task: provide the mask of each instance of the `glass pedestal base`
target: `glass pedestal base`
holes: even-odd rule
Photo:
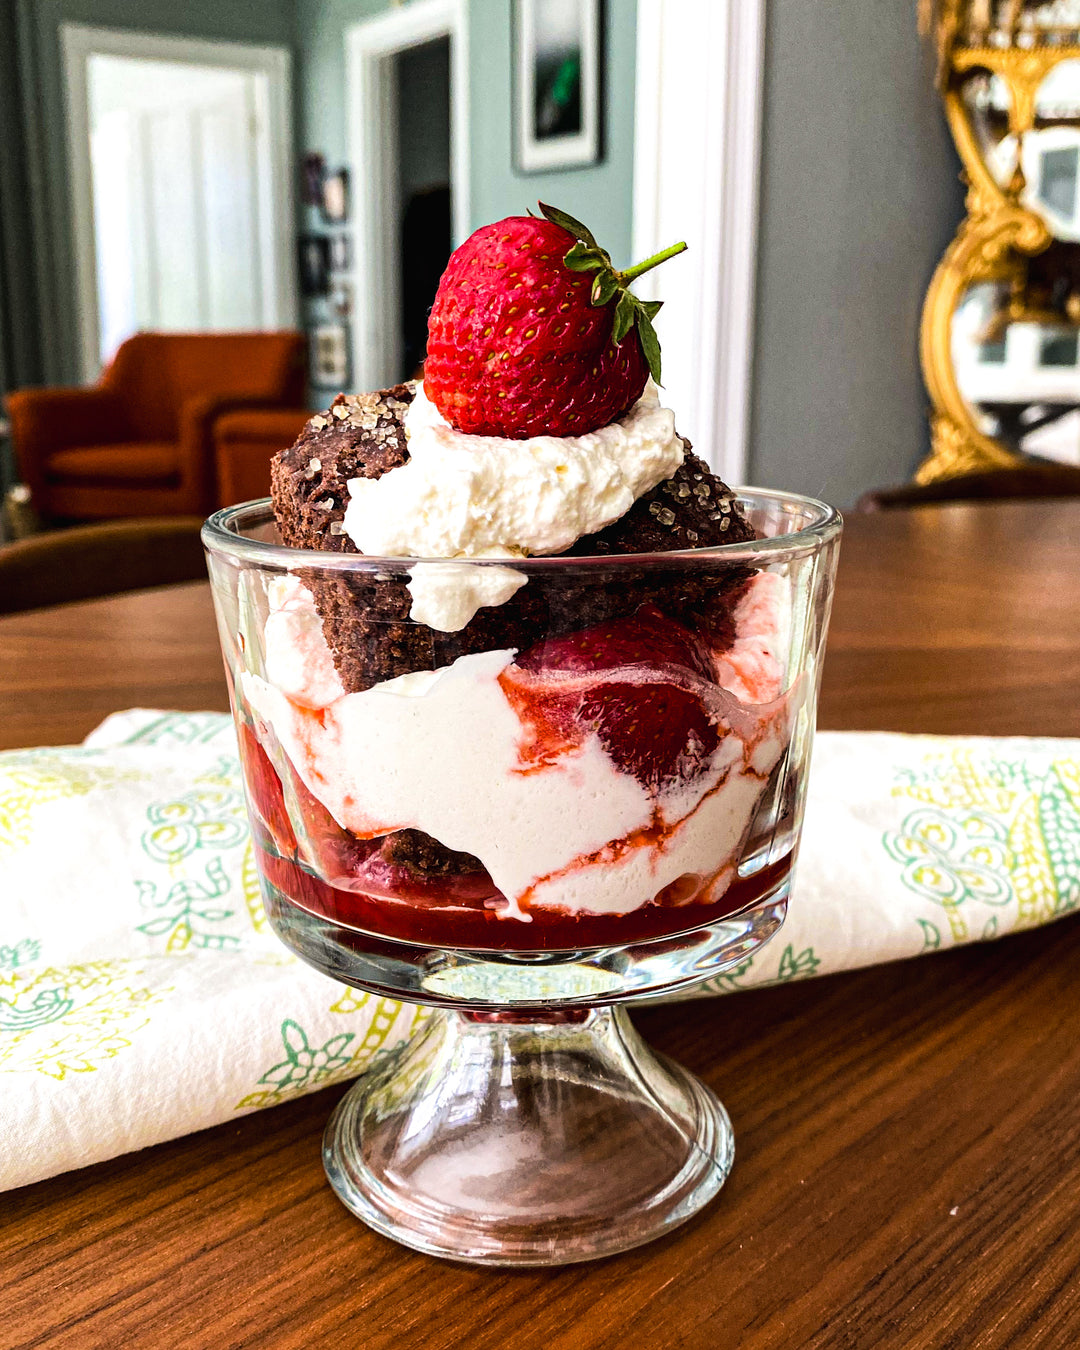
[[[620,1007],[532,1014],[435,1012],[422,1031],[366,1074],[342,1100],[329,1121],[324,1140],[324,1162],[331,1185],[348,1208],[375,1230],[413,1249],[467,1263],[502,1266],[549,1266],[602,1257],[645,1243],[687,1220],[718,1193],[733,1163],[734,1137],[727,1113],[711,1091],[684,1070],[649,1049]]]

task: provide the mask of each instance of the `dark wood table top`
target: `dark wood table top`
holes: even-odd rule
[[[591,1265],[525,1273],[478,1270],[422,1257],[372,1234],[339,1205],[322,1176],[319,1135],[342,1086],[170,1143],[0,1196],[0,1347],[367,1347],[546,1347],[550,1350],[627,1350],[627,1346],[985,1350],[1080,1346],[1080,925],[1074,920],[1003,941],[860,972],[635,1014],[644,1034],[718,1090],[736,1124],[737,1164],[719,1199],[683,1228],[653,1245]],[[1080,502],[935,507],[852,518],[847,525],[822,703],[823,727],[1080,736]],[[195,584],[0,619],[0,738],[8,746],[77,740],[118,707],[226,708],[207,587]]]

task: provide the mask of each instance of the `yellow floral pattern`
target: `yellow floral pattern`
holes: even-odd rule
[[[61,750],[39,750],[19,752],[5,756],[3,785],[0,789],[0,854],[26,845],[31,835],[33,812],[42,805],[58,799],[86,795],[97,789],[140,780],[145,776],[136,770],[119,769],[106,763],[94,762],[100,758],[100,751]]]
[[[132,1040],[149,1023],[151,1006],[162,1001],[169,989],[151,990],[144,981],[146,972],[140,962],[114,960],[55,967],[45,966],[0,976],[0,1074],[36,1072],[61,1081],[73,1074],[91,1073],[132,1045]]]

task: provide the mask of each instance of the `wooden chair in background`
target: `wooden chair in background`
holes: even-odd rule
[[[922,484],[915,483],[870,491],[859,498],[855,508],[860,511],[874,511],[930,504],[965,501],[1049,498],[1080,496],[1080,467],[1035,460],[1017,467],[995,469],[948,478]]]
[[[0,547],[0,613],[11,613],[133,590],[207,578],[206,566],[200,538],[202,519],[199,515],[116,521],[43,533]]]

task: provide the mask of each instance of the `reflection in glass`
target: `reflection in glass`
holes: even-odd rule
[[[1073,331],[1041,336],[1039,363],[1043,368],[1049,366],[1075,368],[1077,363],[1078,343],[1077,333]]]
[[[1037,191],[1038,199],[1049,208],[1052,213],[1071,221],[1075,218],[1077,178],[1078,146],[1047,150],[1042,154]]]
[[[970,286],[954,312],[952,328],[953,363],[960,392],[970,407],[976,427],[1014,452],[1080,465],[1080,344],[1077,327],[1057,317],[1053,310],[1034,305],[1026,292],[1015,293],[1009,280],[981,282]]]
[[[1051,69],[1037,92],[1035,102],[1035,125],[1023,137],[1022,165],[1025,181],[1021,201],[1041,216],[1057,239],[1080,240],[1078,178],[1080,174],[1080,61],[1065,61]],[[1017,164],[1017,138],[1009,129],[1011,102],[1009,87],[999,76],[978,67],[964,76],[961,92],[981,154],[994,180],[1003,188],[1009,187]]]

